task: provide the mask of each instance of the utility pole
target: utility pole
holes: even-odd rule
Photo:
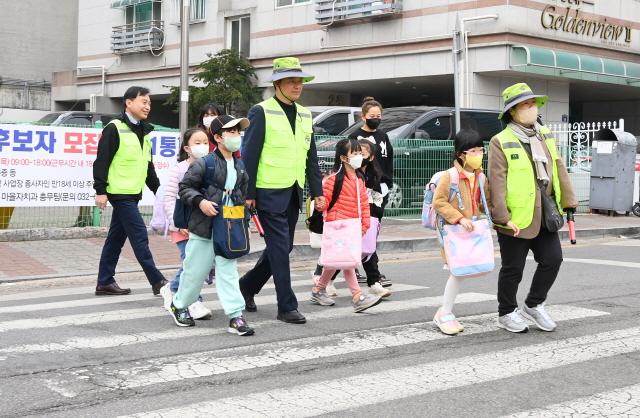
[[[455,133],[459,132],[461,128],[460,115],[460,93],[459,60],[459,55],[461,52],[461,24],[459,15],[456,13],[456,24],[453,33],[453,43],[452,47],[453,67],[454,88],[455,124]]]
[[[180,63],[180,97],[179,120],[179,125],[181,136],[184,134],[188,127],[188,113],[189,91],[188,85],[189,83],[189,33],[188,35],[190,12],[190,0],[181,0],[181,45],[180,50],[181,54]]]

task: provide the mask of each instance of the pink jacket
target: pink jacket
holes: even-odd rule
[[[178,194],[179,184],[188,169],[190,165],[190,161],[186,160],[178,163],[172,168],[168,176],[167,182],[164,187],[164,197],[163,201],[165,214],[168,218],[170,223],[169,228],[170,231],[179,231],[173,224],[173,217],[176,199]]]

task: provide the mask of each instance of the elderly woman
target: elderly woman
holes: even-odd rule
[[[526,83],[518,83],[503,90],[504,108],[499,117],[507,125],[504,130],[491,139],[489,150],[489,163],[488,176],[491,187],[491,212],[496,226],[502,262],[498,283],[498,293],[499,311],[498,326],[511,332],[528,332],[528,326],[525,317],[533,321],[540,330],[554,331],[556,324],[546,310],[544,303],[560,269],[562,254],[558,231],[562,226],[562,213],[567,210],[575,211],[577,203],[565,166],[557,151],[555,141],[549,129],[541,124],[537,111],[547,102],[548,96],[535,95]],[[516,298],[529,250],[533,252],[537,266],[528,295],[520,310]]]

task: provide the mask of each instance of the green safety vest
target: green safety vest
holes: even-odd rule
[[[506,203],[511,216],[511,221],[521,229],[527,228],[531,224],[535,208],[535,196],[537,185],[534,169],[528,154],[512,129],[508,127],[501,132],[497,136],[508,165],[506,192]],[[556,203],[560,213],[564,213],[561,206],[561,192],[557,166],[558,155],[554,138],[550,136],[551,132],[547,127],[542,127],[540,132],[543,136],[553,163],[552,180]]]
[[[311,112],[300,105],[296,104],[297,113],[295,125],[295,136],[292,130],[290,122],[279,103],[273,97],[257,104],[263,108],[265,116],[265,134],[264,143],[259,161],[255,187],[269,189],[282,189],[291,187],[296,181],[300,187],[304,189],[307,156],[313,132]]]
[[[119,148],[115,154],[108,171],[107,184],[107,193],[112,194],[137,194],[141,193],[144,187],[147,175],[148,168],[148,164],[151,160],[151,140],[148,134],[143,137],[143,146],[141,147],[139,138],[125,123],[119,120],[113,120],[109,123],[116,126],[119,136]]]

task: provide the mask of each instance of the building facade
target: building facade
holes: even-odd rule
[[[190,0],[192,8],[189,57],[192,68],[222,48],[233,48],[248,57],[257,70],[260,85],[270,94],[269,84],[265,81],[271,72],[271,62],[274,57],[292,55],[300,58],[306,70],[317,76],[306,88],[302,103],[309,105],[358,105],[364,96],[374,96],[387,107],[413,105],[454,106],[452,35],[457,30],[464,36],[457,46],[460,84],[459,98],[463,108],[500,109],[501,91],[513,82],[526,81],[537,94],[547,94],[550,98],[541,115],[547,122],[612,120],[624,117],[626,130],[640,136],[640,0],[390,0],[376,1],[314,0]],[[123,91],[132,84],[141,84],[152,88],[156,122],[176,126],[178,116],[162,106],[169,87],[179,85],[180,33],[179,16],[180,0],[81,0],[78,11],[77,71],[56,73],[53,82],[53,98],[59,109],[77,101],[88,102],[90,95],[104,95],[102,106],[120,107]]]

